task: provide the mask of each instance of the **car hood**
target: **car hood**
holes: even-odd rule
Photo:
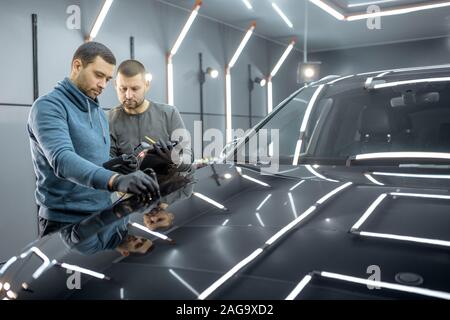
[[[161,232],[173,239],[174,243],[163,241],[133,227],[132,233],[154,239],[154,248],[149,254],[124,258],[114,251],[104,251],[88,254],[66,240],[63,233],[57,233],[34,242],[3,268],[0,281],[12,284],[19,299],[285,299],[305,276],[312,278],[296,298],[381,299],[402,298],[447,297],[445,292],[450,292],[449,258],[450,234],[450,175],[434,169],[378,167],[302,166],[281,168],[276,174],[264,174],[258,167],[221,164],[204,167],[196,172],[195,192],[190,198],[174,204],[168,209],[175,215],[174,226]],[[119,223],[127,218],[142,224],[142,214],[156,205],[135,198],[131,206],[122,205],[122,214],[105,214],[95,226]],[[366,280],[375,276],[377,281],[425,288],[442,295],[430,295],[389,289],[371,290],[364,285],[323,276],[332,274]],[[74,265],[103,274],[106,278],[100,279],[82,272],[78,278],[55,261]],[[43,274],[34,275],[41,266]],[[21,288],[24,282],[28,290]]]

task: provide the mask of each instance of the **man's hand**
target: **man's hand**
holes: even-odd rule
[[[128,174],[134,172],[138,169],[139,162],[137,157],[132,154],[126,155],[128,154],[123,154],[123,155],[113,158],[103,164],[103,167],[109,170],[117,172],[123,174]]]
[[[164,160],[168,164],[172,164],[173,162],[171,155],[171,154],[173,147],[172,143],[170,141],[164,142],[163,140],[159,140],[154,146],[156,154]]]
[[[173,224],[174,216],[173,214],[168,212],[165,210],[168,206],[167,204],[163,203],[161,203],[159,207],[154,209],[150,212],[144,215],[144,225],[149,229],[153,231],[159,228],[164,228],[169,227]]]
[[[138,194],[144,194],[148,193],[151,194],[152,198],[159,198],[160,196],[159,185],[155,178],[153,178],[141,171],[137,171],[126,175],[118,175],[112,180],[111,190],[120,192]]]

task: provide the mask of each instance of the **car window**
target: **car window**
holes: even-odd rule
[[[259,128],[256,137],[252,138],[260,142],[257,150],[249,148],[249,143],[246,143],[245,148],[246,154],[251,158],[262,154],[271,155],[270,147],[273,142],[271,134],[271,130],[277,130],[279,139],[279,152],[280,162],[282,163],[283,159],[288,162],[292,158],[295,151],[296,144],[299,137],[300,129],[304,115],[310,100],[317,88],[317,86],[310,86],[312,87],[307,87],[301,91],[294,97],[283,107],[274,114],[267,123]],[[258,152],[258,155],[253,153]]]

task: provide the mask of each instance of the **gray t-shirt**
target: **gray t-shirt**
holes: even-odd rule
[[[116,157],[122,154],[131,154],[137,146],[143,141],[148,142],[145,138],[145,135],[156,141],[160,139],[165,141],[169,141],[174,130],[186,128],[177,109],[173,106],[152,102],[150,102],[149,108],[143,113],[134,115],[126,113],[121,105],[112,109],[108,114],[111,140],[111,146],[110,153],[111,157]]]
[[[172,133],[177,129],[185,129],[183,121],[176,107],[160,103],[150,102],[149,108],[144,112],[140,114],[128,114],[121,105],[114,108],[108,113],[111,142],[110,157],[116,157],[125,154],[130,154],[142,142],[149,142],[145,139],[145,135],[156,141],[160,139],[167,141],[171,140]],[[193,190],[192,185],[188,186],[165,197],[160,201],[170,204],[176,201],[190,196]],[[195,169],[190,165],[181,165],[178,170],[180,174],[189,175],[193,175]]]

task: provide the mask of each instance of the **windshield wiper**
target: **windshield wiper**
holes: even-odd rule
[[[441,163],[448,164],[450,161],[450,153],[426,152],[380,152],[378,153],[369,153],[363,154],[353,155],[347,158],[346,162],[346,166],[350,166],[353,164],[360,162],[366,162],[389,163],[398,163],[402,164],[406,162],[407,163],[421,164],[426,163]]]

